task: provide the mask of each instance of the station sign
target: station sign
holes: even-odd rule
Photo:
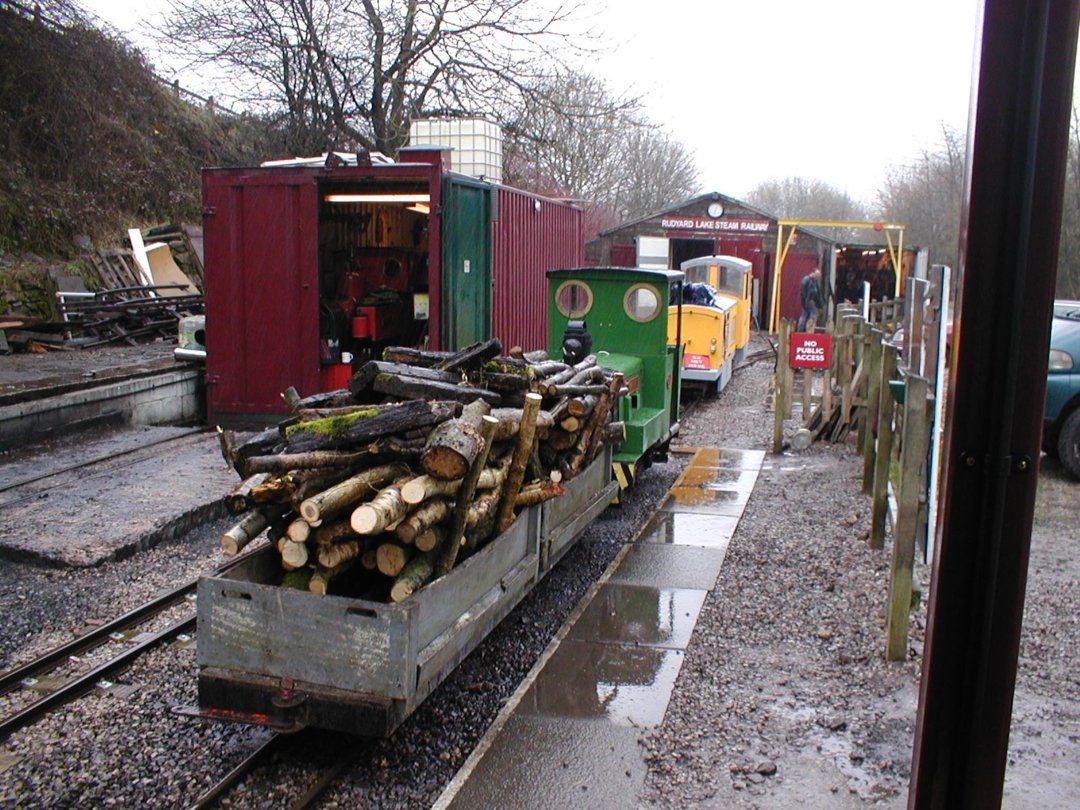
[[[790,336],[789,353],[790,367],[795,368],[823,369],[831,367],[831,335],[814,333],[794,333]]]
[[[699,217],[662,217],[660,224],[663,229],[715,233],[744,233],[763,234],[767,232],[771,223],[767,220],[735,219],[715,219]]]

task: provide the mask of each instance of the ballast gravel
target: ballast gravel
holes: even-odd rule
[[[804,452],[768,456],[716,584],[704,603],[663,723],[641,731],[640,753],[648,768],[645,784],[624,806],[686,808],[889,808],[905,806],[926,600],[913,612],[908,660],[887,664],[882,656],[889,552],[868,549],[869,501],[861,492],[861,461],[850,444],[816,444]],[[329,808],[427,808],[434,802],[566,618],[623,545],[634,537],[685,465],[686,455],[675,455],[643,472],[623,506],[605,511],[559,564],[388,740],[368,741],[315,731],[284,738],[271,765],[255,772],[219,804],[231,808],[281,808],[308,789],[320,768],[345,749],[356,763],[334,782],[317,806]],[[0,747],[0,806],[19,808],[111,807],[185,808],[271,735],[259,728],[192,721],[172,714],[173,706],[196,704],[196,646],[181,642],[162,647],[84,698],[12,735]],[[1080,792],[1077,718],[1080,714],[1077,548],[1080,485],[1066,480],[1050,463],[1040,495],[1006,795],[1009,808],[1064,807]],[[0,667],[9,668],[222,562],[217,547],[224,520],[133,557],[87,569],[58,569],[6,561],[0,599]],[[741,368],[721,396],[695,402],[684,417],[678,445],[769,449],[773,422],[769,397],[770,359]],[[1041,514],[1051,523],[1038,531]]]

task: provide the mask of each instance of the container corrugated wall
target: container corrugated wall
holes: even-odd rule
[[[583,239],[581,210],[573,206],[506,187],[497,187],[497,219],[493,224],[493,276],[492,336],[500,338],[507,350],[517,344],[527,351],[547,348],[547,292],[546,271],[550,269],[580,267],[583,262]]]

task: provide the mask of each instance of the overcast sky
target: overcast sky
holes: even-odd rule
[[[979,0],[817,0],[663,0],[611,0],[592,22],[611,44],[589,68],[608,79],[613,90],[627,90],[645,97],[647,114],[695,153],[703,189],[740,197],[761,181],[795,176],[824,180],[860,200],[871,201],[889,166],[912,160],[922,148],[935,148],[943,125],[966,131]],[[83,5],[128,35],[154,62],[154,55],[137,31],[142,14],[164,8],[164,0],[83,0]],[[199,90],[197,78],[180,76],[180,83]]]

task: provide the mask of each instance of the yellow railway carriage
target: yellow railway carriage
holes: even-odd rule
[[[735,323],[735,362],[741,361],[745,355],[750,336],[752,298],[752,265],[749,261],[733,256],[706,256],[682,262],[681,268],[685,274],[685,284],[702,283],[712,287],[718,299],[730,299],[736,302]]]
[[[684,384],[692,385],[719,392],[725,387],[732,375],[736,342],[737,303],[734,299],[712,296],[712,302],[707,304],[694,303],[685,298],[682,307],[681,339],[683,348],[683,362],[682,379]],[[668,312],[668,343],[676,343],[679,333],[679,308],[671,305]]]

